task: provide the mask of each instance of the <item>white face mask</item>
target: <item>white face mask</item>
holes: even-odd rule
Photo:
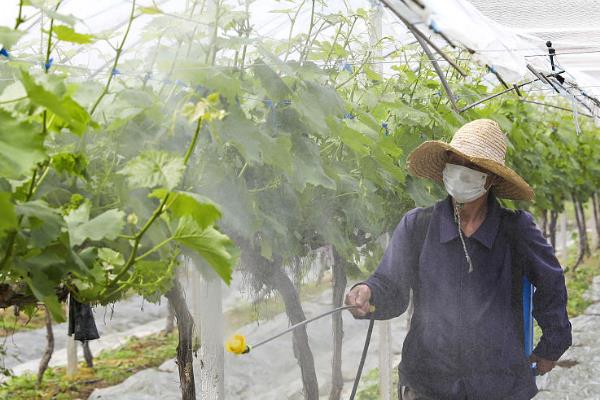
[[[476,200],[486,193],[485,185],[488,174],[474,170],[463,166],[447,163],[443,171],[443,179],[446,190],[458,203],[467,203]]]

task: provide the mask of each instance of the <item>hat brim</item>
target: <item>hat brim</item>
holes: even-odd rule
[[[494,194],[498,197],[508,199],[529,201],[533,199],[534,193],[531,187],[518,174],[508,167],[504,165],[492,160],[469,156],[447,143],[440,141],[426,141],[419,146],[409,154],[407,161],[407,168],[411,174],[418,177],[430,179],[443,185],[443,177],[442,172],[447,161],[447,151],[451,151],[459,156],[464,158],[499,177],[501,181],[494,185]]]

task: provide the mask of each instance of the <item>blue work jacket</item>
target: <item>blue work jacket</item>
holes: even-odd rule
[[[544,333],[533,352],[544,359],[557,360],[571,344],[571,327],[566,310],[567,296],[563,272],[552,248],[536,226],[530,214],[524,211],[510,212],[502,207],[490,193],[486,218],[474,234],[464,238],[474,269],[470,272],[454,218],[450,196],[433,207],[429,226],[423,243],[414,243],[416,217],[423,209],[414,209],[405,215],[396,228],[378,268],[365,282],[372,290],[371,303],[377,308],[371,316],[377,319],[391,319],[401,314],[407,309],[410,289],[413,290],[414,311],[409,331],[403,345],[402,360],[399,366],[400,384],[436,399],[512,400],[531,399],[537,392],[535,380],[524,354],[522,338],[524,329],[516,324],[511,303],[512,263],[515,259],[522,263],[524,272],[535,287],[533,315]],[[505,218],[514,218],[510,224]]]

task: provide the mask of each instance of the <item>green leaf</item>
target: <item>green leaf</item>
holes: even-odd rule
[[[330,133],[327,122],[331,116],[342,116],[344,112],[343,103],[340,97],[334,89],[316,84],[311,82],[304,82],[304,87],[298,90],[296,97],[292,100],[292,105],[302,117],[303,122],[309,126],[314,127],[314,132],[319,135],[327,137]]]
[[[4,192],[0,192],[0,239],[2,239],[6,236],[6,232],[13,229],[17,228],[17,219],[14,205],[11,201],[11,194]]]
[[[88,164],[88,161],[85,155],[80,153],[69,153],[66,152],[53,155],[51,159],[51,163],[55,170],[60,173],[66,173],[75,176],[79,176],[85,178],[87,175],[86,169]]]
[[[18,31],[4,26],[0,26],[0,47],[3,47],[9,49],[20,39],[24,32]]]
[[[141,13],[146,14],[161,14],[164,12],[155,6],[152,7],[138,7],[138,9]]]
[[[178,185],[185,171],[185,165],[182,157],[175,155],[160,151],[146,151],[128,162],[125,167],[117,173],[127,176],[130,186],[134,188],[152,188],[160,186],[171,190]]]
[[[63,25],[53,26],[53,33],[59,40],[64,41],[81,44],[86,44],[94,42],[94,36],[87,34],[82,34],[75,32],[73,28]]]
[[[331,189],[335,189],[335,183],[325,172],[322,167],[318,145],[307,138],[295,137],[294,140],[292,154],[292,171],[289,175],[290,181],[297,189],[301,191],[305,188],[306,184],[311,184],[315,186],[319,185]]]
[[[122,266],[126,263],[122,254],[112,249],[108,248],[98,248],[98,257],[102,262],[111,267]]]
[[[207,198],[194,193],[179,191],[171,192],[165,207],[176,217],[191,216],[200,228],[204,229],[213,224],[221,217],[221,213],[218,207]],[[155,189],[150,196],[162,200],[168,192],[164,189]]]
[[[47,203],[42,200],[36,200],[16,205],[17,215],[22,216],[26,218],[26,224],[23,226],[30,231],[30,244],[39,248],[44,248],[54,241],[59,237],[63,223],[62,217],[56,209],[50,207]]]
[[[288,99],[290,99],[291,91],[285,83],[276,72],[261,59],[257,59],[253,67],[254,74],[257,76],[270,97],[272,102]]]
[[[44,108],[58,116],[75,134],[80,135],[84,133],[89,126],[96,126],[88,112],[68,95],[64,95],[60,96],[53,92],[46,89],[43,85],[36,83],[33,77],[27,71],[21,70],[21,81],[27,92],[28,98],[30,102]]]
[[[430,123],[431,119],[428,114],[417,109],[401,101],[395,102],[381,102],[380,104],[390,107],[391,110],[396,117],[398,121],[402,121],[403,126],[404,125],[421,127]]]
[[[437,196],[432,195],[429,186],[430,184],[420,179],[413,178],[412,176],[409,176],[407,180],[407,189],[408,193],[415,203],[416,207],[428,207],[434,205],[438,200]]]
[[[41,133],[35,131],[31,124],[24,122],[19,122],[8,113],[0,109],[0,175],[9,178],[16,179],[31,173],[36,164],[44,160],[45,154],[43,143],[43,138]]]
[[[31,277],[25,278],[32,292],[36,298],[44,303],[48,308],[53,319],[57,322],[64,322],[66,319],[64,310],[57,297],[55,291],[56,289],[52,280],[42,271],[36,271],[35,273],[27,274]]]
[[[130,279],[135,290],[145,298],[151,301],[158,301],[161,295],[167,292],[172,286],[173,279],[175,270],[176,262],[171,262],[155,260],[141,260],[136,262],[134,271]]]
[[[71,246],[77,246],[83,243],[87,239],[95,241],[105,239],[114,240],[121,232],[125,224],[125,214],[122,210],[112,209],[107,211],[90,220],[90,212],[91,206],[89,202],[84,202],[80,207],[72,211],[64,218],[67,224]]]
[[[231,239],[211,226],[204,229],[201,229],[191,216],[185,216],[180,219],[174,237],[175,240],[202,256],[207,262],[223,280],[226,284],[230,283],[233,269],[238,257],[238,251]]]
[[[276,137],[272,137],[265,128],[261,129],[254,123],[245,117],[242,110],[237,105],[230,105],[227,116],[221,121],[213,124],[223,142],[228,142],[235,146],[249,164],[259,164],[266,163],[288,172],[291,167],[291,159],[289,156],[291,149],[291,142],[289,136],[280,135]]]

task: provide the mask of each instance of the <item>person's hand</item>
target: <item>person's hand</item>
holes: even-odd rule
[[[546,359],[540,357],[535,354],[532,354],[529,358],[529,362],[532,363],[536,363],[536,368],[539,375],[543,375],[551,371],[556,365],[556,361],[554,361]]]
[[[370,287],[365,284],[361,284],[356,286],[348,292],[345,298],[345,305],[357,306],[355,308],[348,309],[356,319],[358,317],[363,317],[367,315],[371,310],[370,302],[369,301],[371,297],[371,291]]]

